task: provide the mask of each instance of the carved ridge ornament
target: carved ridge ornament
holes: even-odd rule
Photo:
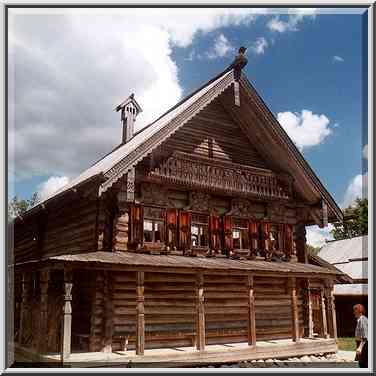
[[[170,157],[159,166],[148,173],[149,176],[164,180],[170,181],[176,184],[183,184],[187,186],[218,190],[256,196],[260,198],[271,198],[287,200],[291,197],[290,193],[285,191],[278,182],[278,175],[270,171],[258,171],[247,166],[243,166],[230,163],[223,165],[197,157],[186,156],[180,152]]]
[[[130,166],[134,166],[144,158],[145,154],[151,152],[170,136],[171,132],[177,130],[220,95],[233,82],[234,78],[232,70],[230,73],[208,90],[195,102],[182,111],[179,115],[142,143],[132,151],[124,158],[109,169],[104,174],[107,179],[101,186],[100,193],[101,194],[111,187],[126,171]]]

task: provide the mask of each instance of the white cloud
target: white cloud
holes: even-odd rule
[[[235,51],[235,49],[228,40],[223,34],[220,34],[215,40],[213,48],[206,54],[209,59],[222,58],[226,56]]]
[[[334,56],[333,57],[333,62],[335,63],[339,62],[338,63],[344,62],[344,59],[341,57],[336,55]]]
[[[356,175],[350,182],[345,192],[343,201],[341,205],[342,208],[346,208],[351,205],[354,204],[356,198],[366,198],[367,196],[368,182],[368,173],[363,174],[365,175],[360,174]]]
[[[263,37],[262,37],[257,38],[257,39],[252,47],[252,50],[257,54],[264,54],[265,50],[268,46],[268,44],[267,40]]]
[[[38,189],[38,197],[41,201],[45,199],[64,186],[69,183],[69,178],[65,176],[52,176],[47,180],[39,185],[37,191]]]
[[[271,31],[276,32],[283,33],[287,31],[299,31],[298,26],[305,18],[309,18],[314,19],[317,13],[317,9],[311,8],[292,8],[288,10],[288,15],[286,21],[281,20],[280,16],[276,16],[271,19],[267,24],[267,26]]]
[[[10,13],[9,22],[9,162],[10,174],[15,173],[20,178],[46,174],[68,176],[76,175],[118,144],[121,138],[121,127],[118,113],[113,108],[133,91],[143,110],[136,122],[136,128],[140,129],[176,103],[181,97],[183,91],[178,78],[178,68],[172,57],[172,46],[188,47],[197,33],[205,33],[230,25],[250,25],[261,11],[243,8],[227,9],[214,8],[202,9],[150,9],[84,10],[68,10],[62,14]],[[227,53],[230,47],[221,37],[216,51],[220,55]]]
[[[368,145],[367,143],[364,147],[362,152],[363,158],[368,160]]]
[[[301,113],[296,112],[294,113],[289,111],[283,112],[277,114],[277,119],[290,137],[301,151],[306,148],[320,144],[327,137],[333,132],[329,127],[330,120],[323,114],[319,115],[315,114],[308,110],[302,110]]]
[[[328,224],[328,226],[324,228],[320,228],[320,227],[316,225],[314,226],[308,226],[306,229],[306,234],[307,244],[308,244],[315,247],[322,247],[325,243],[326,240],[333,240],[333,236],[330,232],[335,227],[331,224]]]

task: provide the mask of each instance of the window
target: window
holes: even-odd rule
[[[191,232],[191,246],[194,248],[208,248],[209,244],[208,218],[208,216],[202,215],[192,215]]]
[[[236,249],[249,249],[250,246],[249,241],[249,235],[248,222],[247,220],[237,219],[234,218],[233,221],[232,233],[233,239],[233,248]]]
[[[145,207],[144,212],[144,242],[151,243],[160,243],[164,242],[164,232],[165,227],[164,220],[164,214],[163,209],[153,208],[149,208]]]
[[[277,224],[272,224],[270,228],[270,232],[269,237],[272,249],[275,250],[281,250],[281,249],[283,246],[282,231],[281,226],[280,226]]]

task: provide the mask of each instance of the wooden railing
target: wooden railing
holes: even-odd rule
[[[291,198],[291,180],[285,176],[280,176],[271,171],[259,169],[233,163],[213,161],[208,158],[194,157],[184,153],[176,153],[147,174],[151,177],[155,177],[166,180],[173,183],[202,188],[218,190],[268,198],[285,199]]]

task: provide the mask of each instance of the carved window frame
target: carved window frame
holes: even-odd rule
[[[143,244],[147,245],[151,245],[164,246],[166,242],[166,210],[164,207],[149,205],[143,205],[143,209],[144,213],[143,218],[143,226],[142,230],[143,238]],[[145,241],[145,222],[152,222],[152,241]],[[160,235],[161,241],[155,241],[155,232],[156,234],[155,225],[160,223],[162,226],[162,230],[160,231]],[[159,216],[155,215],[152,211],[156,212],[159,211]]]
[[[193,249],[204,249],[208,250],[210,246],[210,217],[209,213],[196,212],[192,212],[191,215],[191,237],[190,242],[192,250]],[[205,231],[206,228],[206,244],[204,245],[203,246],[199,240],[199,245],[195,246],[193,244],[193,227],[197,227],[198,229],[198,237],[202,228]],[[203,222],[202,220],[205,216],[205,220]]]

